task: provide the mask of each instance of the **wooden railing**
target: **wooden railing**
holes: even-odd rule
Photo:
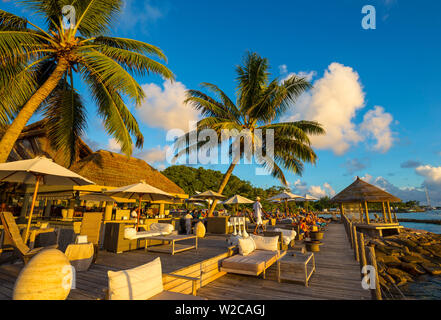
[[[361,271],[366,271],[365,267],[369,266],[373,266],[375,273],[375,289],[371,289],[372,299],[377,300],[382,300],[383,298],[380,285],[378,273],[378,268],[376,259],[375,250],[374,246],[366,246],[365,243],[364,234],[357,231],[355,224],[351,221],[350,221],[346,215],[342,214],[341,216],[351,247],[354,251],[354,257],[356,261],[360,263],[360,271],[362,280],[367,274]]]
[[[376,284],[375,289],[371,289],[372,300],[381,300],[385,299],[392,300],[402,300],[406,298],[402,291],[394,284],[392,284],[393,288],[392,290],[389,289],[380,285],[379,276],[379,271],[378,273],[379,266],[384,268],[385,266],[381,263],[377,262],[374,245],[366,246],[365,236],[365,234],[357,231],[357,228],[354,222],[348,219],[346,215],[342,214],[341,218],[345,228],[351,247],[354,251],[354,258],[360,265],[361,278],[363,279],[367,274],[362,272],[365,266],[373,266],[375,271],[375,282]],[[367,235],[366,238],[370,238]]]

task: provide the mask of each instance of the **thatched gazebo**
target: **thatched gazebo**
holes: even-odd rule
[[[381,189],[364,181],[357,177],[356,181],[333,198],[332,202],[340,204],[340,210],[342,215],[348,215],[350,211],[359,213],[359,219],[353,219],[357,224],[357,228],[375,230],[382,234],[382,230],[391,229],[400,229],[398,219],[395,212],[392,214],[390,207],[390,203],[396,203],[402,200]],[[382,209],[382,220],[379,216],[374,222],[369,215],[369,203],[381,203]]]

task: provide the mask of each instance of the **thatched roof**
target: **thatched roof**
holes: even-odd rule
[[[92,181],[101,186],[120,187],[136,184],[143,180],[154,187],[169,193],[178,194],[185,194],[185,192],[178,186],[144,161],[136,158],[129,158],[123,155],[117,154],[107,151],[98,151],[74,164],[70,169],[80,175]]]
[[[388,193],[383,190],[364,181],[357,177],[357,179],[354,183],[334,197],[332,201],[336,203],[346,203],[371,202],[400,202],[402,200]]]
[[[51,145],[47,137],[46,120],[41,120],[25,127],[19,137],[8,159],[8,162],[32,159],[39,156],[44,156],[48,158],[53,159],[55,163],[64,166],[68,165],[69,162],[62,150],[54,150]],[[79,149],[78,161],[92,154],[93,152],[89,147],[82,139],[78,139],[78,151]]]

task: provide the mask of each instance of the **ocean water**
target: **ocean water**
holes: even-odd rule
[[[408,219],[423,220],[441,220],[441,210],[436,210],[432,211],[412,213],[397,213],[398,218]],[[441,234],[441,225],[430,224],[418,223],[407,223],[403,222],[402,225],[407,228],[422,230],[438,234]]]

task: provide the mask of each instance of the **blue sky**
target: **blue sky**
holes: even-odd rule
[[[423,185],[427,186],[433,202],[441,204],[441,143],[440,138],[441,100],[440,19],[441,5],[440,1],[378,0],[293,1],[227,0],[219,2],[197,0],[187,1],[178,0],[138,1],[130,0],[113,26],[112,34],[142,40],[160,47],[168,57],[168,65],[177,77],[177,82],[171,85],[154,76],[136,79],[143,85],[149,98],[138,110],[133,109],[141,124],[145,139],[144,149],[136,151],[136,155],[162,169],[167,130],[198,116],[180,102],[185,89],[198,89],[201,82],[215,83],[233,98],[235,93],[235,66],[240,63],[245,51],[254,51],[269,59],[274,77],[285,77],[292,73],[308,75],[315,88],[301,99],[285,119],[301,118],[322,121],[330,135],[315,143],[319,160],[316,166],[306,166],[303,177],[288,174],[293,191],[320,195],[337,193],[352,182],[354,177],[359,175],[406,200],[415,199],[425,202],[425,196],[421,189]],[[118,150],[103,130],[96,116],[93,104],[89,102],[89,126],[86,138],[94,148]],[[239,166],[235,174],[257,185],[265,187],[280,184],[269,176],[256,176],[253,166]],[[364,5],[373,5],[376,9],[376,30],[364,30],[361,25],[363,17],[361,10]],[[15,13],[29,15],[9,2],[2,1],[1,6]],[[226,170],[226,166],[212,165],[211,169]],[[87,90],[79,84],[82,92],[87,96]],[[35,22],[39,17],[30,16]]]

